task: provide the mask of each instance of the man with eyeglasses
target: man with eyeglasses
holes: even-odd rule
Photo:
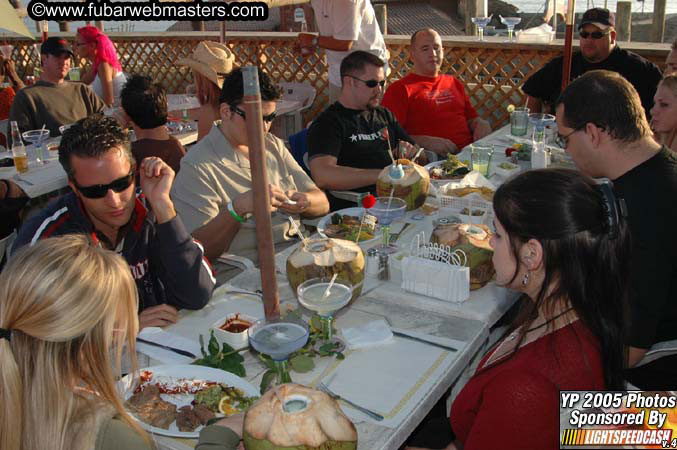
[[[247,123],[250,118],[242,106],[244,94],[242,70],[238,68],[229,73],[224,80],[220,96],[220,121],[216,122],[209,133],[191,149],[181,161],[181,169],[172,189],[172,196],[180,217],[194,236],[204,244],[206,254],[211,259],[216,259],[224,252],[248,258],[254,262],[258,262],[257,238],[255,226],[252,216],[254,209]],[[272,215],[273,241],[278,250],[297,242],[295,232],[290,222],[290,218],[298,222],[299,216],[314,217],[326,214],[329,209],[327,198],[298,164],[286,147],[283,141],[268,131],[275,116],[276,102],[280,97],[280,89],[272,80],[268,74],[259,69],[258,73],[265,135],[264,142],[270,197],[269,210],[281,212]],[[219,266],[219,280],[224,280],[236,274],[234,270]]]
[[[406,153],[411,153],[413,140],[397,121],[391,112],[380,105],[385,83],[383,62],[373,54],[362,51],[355,51],[346,57],[341,64],[342,87],[339,99],[318,116],[309,128],[308,137],[308,156],[312,176],[319,187],[328,190],[349,190],[359,192],[375,192],[375,184],[381,170],[392,163],[393,154],[397,152],[401,140]],[[332,210],[354,206],[354,202],[343,200],[328,194]]]
[[[384,95],[383,106],[392,111],[398,121],[415,140],[417,144],[444,157],[449,153],[457,153],[467,145],[488,135],[492,131],[488,122],[479,117],[465,91],[464,84],[451,75],[439,73],[444,56],[444,52],[440,36],[434,29],[426,28],[416,32],[411,36],[410,55],[414,64],[412,72],[389,86]]]
[[[135,279],[139,298],[139,327],[164,326],[177,322],[179,308],[199,309],[207,304],[215,283],[214,277],[200,245],[193,240],[176,214],[169,192],[174,178],[174,171],[158,157],[145,158],[137,168],[142,193],[135,190],[137,170],[127,134],[114,119],[96,115],[77,122],[64,132],[59,149],[59,160],[67,174],[72,191],[49,204],[44,210],[21,227],[12,251],[24,245],[31,245],[40,239],[67,234],[80,233],[89,236],[93,245],[99,245],[115,251],[125,258]]]
[[[616,43],[615,16],[609,10],[602,8],[592,8],[585,12],[579,25],[580,50],[572,55],[570,78],[572,80],[591,70],[607,70],[618,72],[632,84],[639,94],[645,112],[649,118],[653,104],[653,98],[662,75],[657,66],[637,54],[620,48]],[[526,81],[522,87],[523,92],[528,96],[527,105],[532,112],[551,112],[561,90],[563,57],[559,56],[553,59]]]
[[[672,341],[672,349],[677,343],[677,241],[674,230],[677,219],[677,209],[674,204],[677,193],[677,156],[654,140],[649,124],[640,106],[640,99],[630,83],[618,73],[607,71],[591,71],[574,80],[564,91],[556,106],[556,118],[562,144],[580,171],[594,178],[610,178],[619,197],[624,199],[627,209],[627,223],[631,231],[633,248],[630,256],[633,268],[629,298],[629,327],[626,338],[629,368],[635,366],[654,345]],[[653,390],[674,389],[677,384],[677,353],[627,370],[626,379],[639,388]],[[613,260],[607,266],[599,270],[614,270]]]
[[[42,128],[43,124],[50,132],[51,136],[60,136],[59,126],[69,124],[102,110],[106,106],[90,87],[82,83],[75,83],[64,80],[71,66],[71,59],[74,55],[70,46],[64,38],[56,37],[49,37],[40,47],[42,70],[40,80],[33,85],[18,91],[14,99],[10,110],[9,121],[17,121],[19,128],[21,132]]]

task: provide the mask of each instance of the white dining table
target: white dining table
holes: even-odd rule
[[[66,174],[58,160],[58,155],[56,151],[48,151],[49,155],[44,164],[31,164],[28,172],[22,174],[18,173],[14,167],[4,167],[0,168],[0,179],[9,179],[17,184],[27,194],[29,198],[35,198],[43,196],[67,187],[68,183],[68,179]],[[197,125],[196,124],[189,130],[172,134],[182,145],[187,146],[197,141]],[[48,140],[45,145],[56,144],[60,143],[60,137],[56,137]],[[26,148],[29,154],[34,151],[34,145],[28,145]],[[8,158],[11,154],[7,153]]]

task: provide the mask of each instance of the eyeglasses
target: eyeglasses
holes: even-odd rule
[[[581,131],[581,129],[574,129],[574,130],[567,134],[567,135],[563,136],[559,133],[557,133],[556,141],[557,145],[563,149],[567,149],[568,143],[570,136],[579,131]]]
[[[596,31],[592,32],[580,31],[579,32],[580,37],[584,39],[588,39],[589,37],[596,40],[600,39],[609,34],[609,31],[603,32]]]
[[[357,77],[351,75],[347,75],[350,77],[357,80],[362,82],[369,88],[374,88],[378,85],[382,88],[385,86],[386,80],[377,80],[373,79],[367,80],[363,80]]]
[[[97,199],[105,197],[110,189],[117,193],[125,191],[134,181],[134,172],[133,170],[127,175],[115,180],[108,184],[102,184],[90,186],[80,186],[74,180],[74,183],[80,193],[86,198]]]
[[[246,119],[246,113],[238,107],[236,106],[230,106],[230,110],[235,113],[242,117],[245,121]],[[265,115],[262,116],[262,120],[266,122],[270,123],[275,120],[276,116],[277,116],[276,112],[272,112],[271,114]]]

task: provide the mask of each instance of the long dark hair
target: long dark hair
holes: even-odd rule
[[[623,333],[626,315],[625,311],[629,274],[630,235],[621,214],[613,214],[616,200],[609,188],[606,201],[604,192],[593,180],[576,171],[564,169],[545,169],[529,171],[507,181],[495,193],[493,202],[496,216],[507,233],[515,259],[519,261],[518,248],[532,238],[538,240],[543,248],[545,278],[536,299],[524,303],[514,326],[520,328],[520,341],[525,338],[526,331],[541,307],[551,312],[557,299],[564,299],[599,341],[605,381],[607,389],[622,389],[624,384],[622,375],[625,364]],[[553,291],[545,295],[551,285]],[[517,268],[512,280],[517,276]]]

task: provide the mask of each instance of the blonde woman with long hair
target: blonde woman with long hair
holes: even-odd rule
[[[43,239],[18,251],[0,276],[0,413],[0,449],[25,450],[147,450],[155,448],[151,440],[125,410],[116,388],[116,379],[119,375],[123,349],[126,344],[132,365],[135,369],[135,341],[138,328],[136,286],[126,262],[114,252],[91,244],[86,235],[68,235],[63,237]],[[242,416],[229,418],[202,430],[200,438],[219,443],[205,448],[229,450],[237,447],[242,431]]]
[[[658,86],[654,99],[654,105],[651,111],[652,119],[651,123],[658,142],[664,145],[675,153],[677,150],[677,72],[666,75],[662,80]]]

